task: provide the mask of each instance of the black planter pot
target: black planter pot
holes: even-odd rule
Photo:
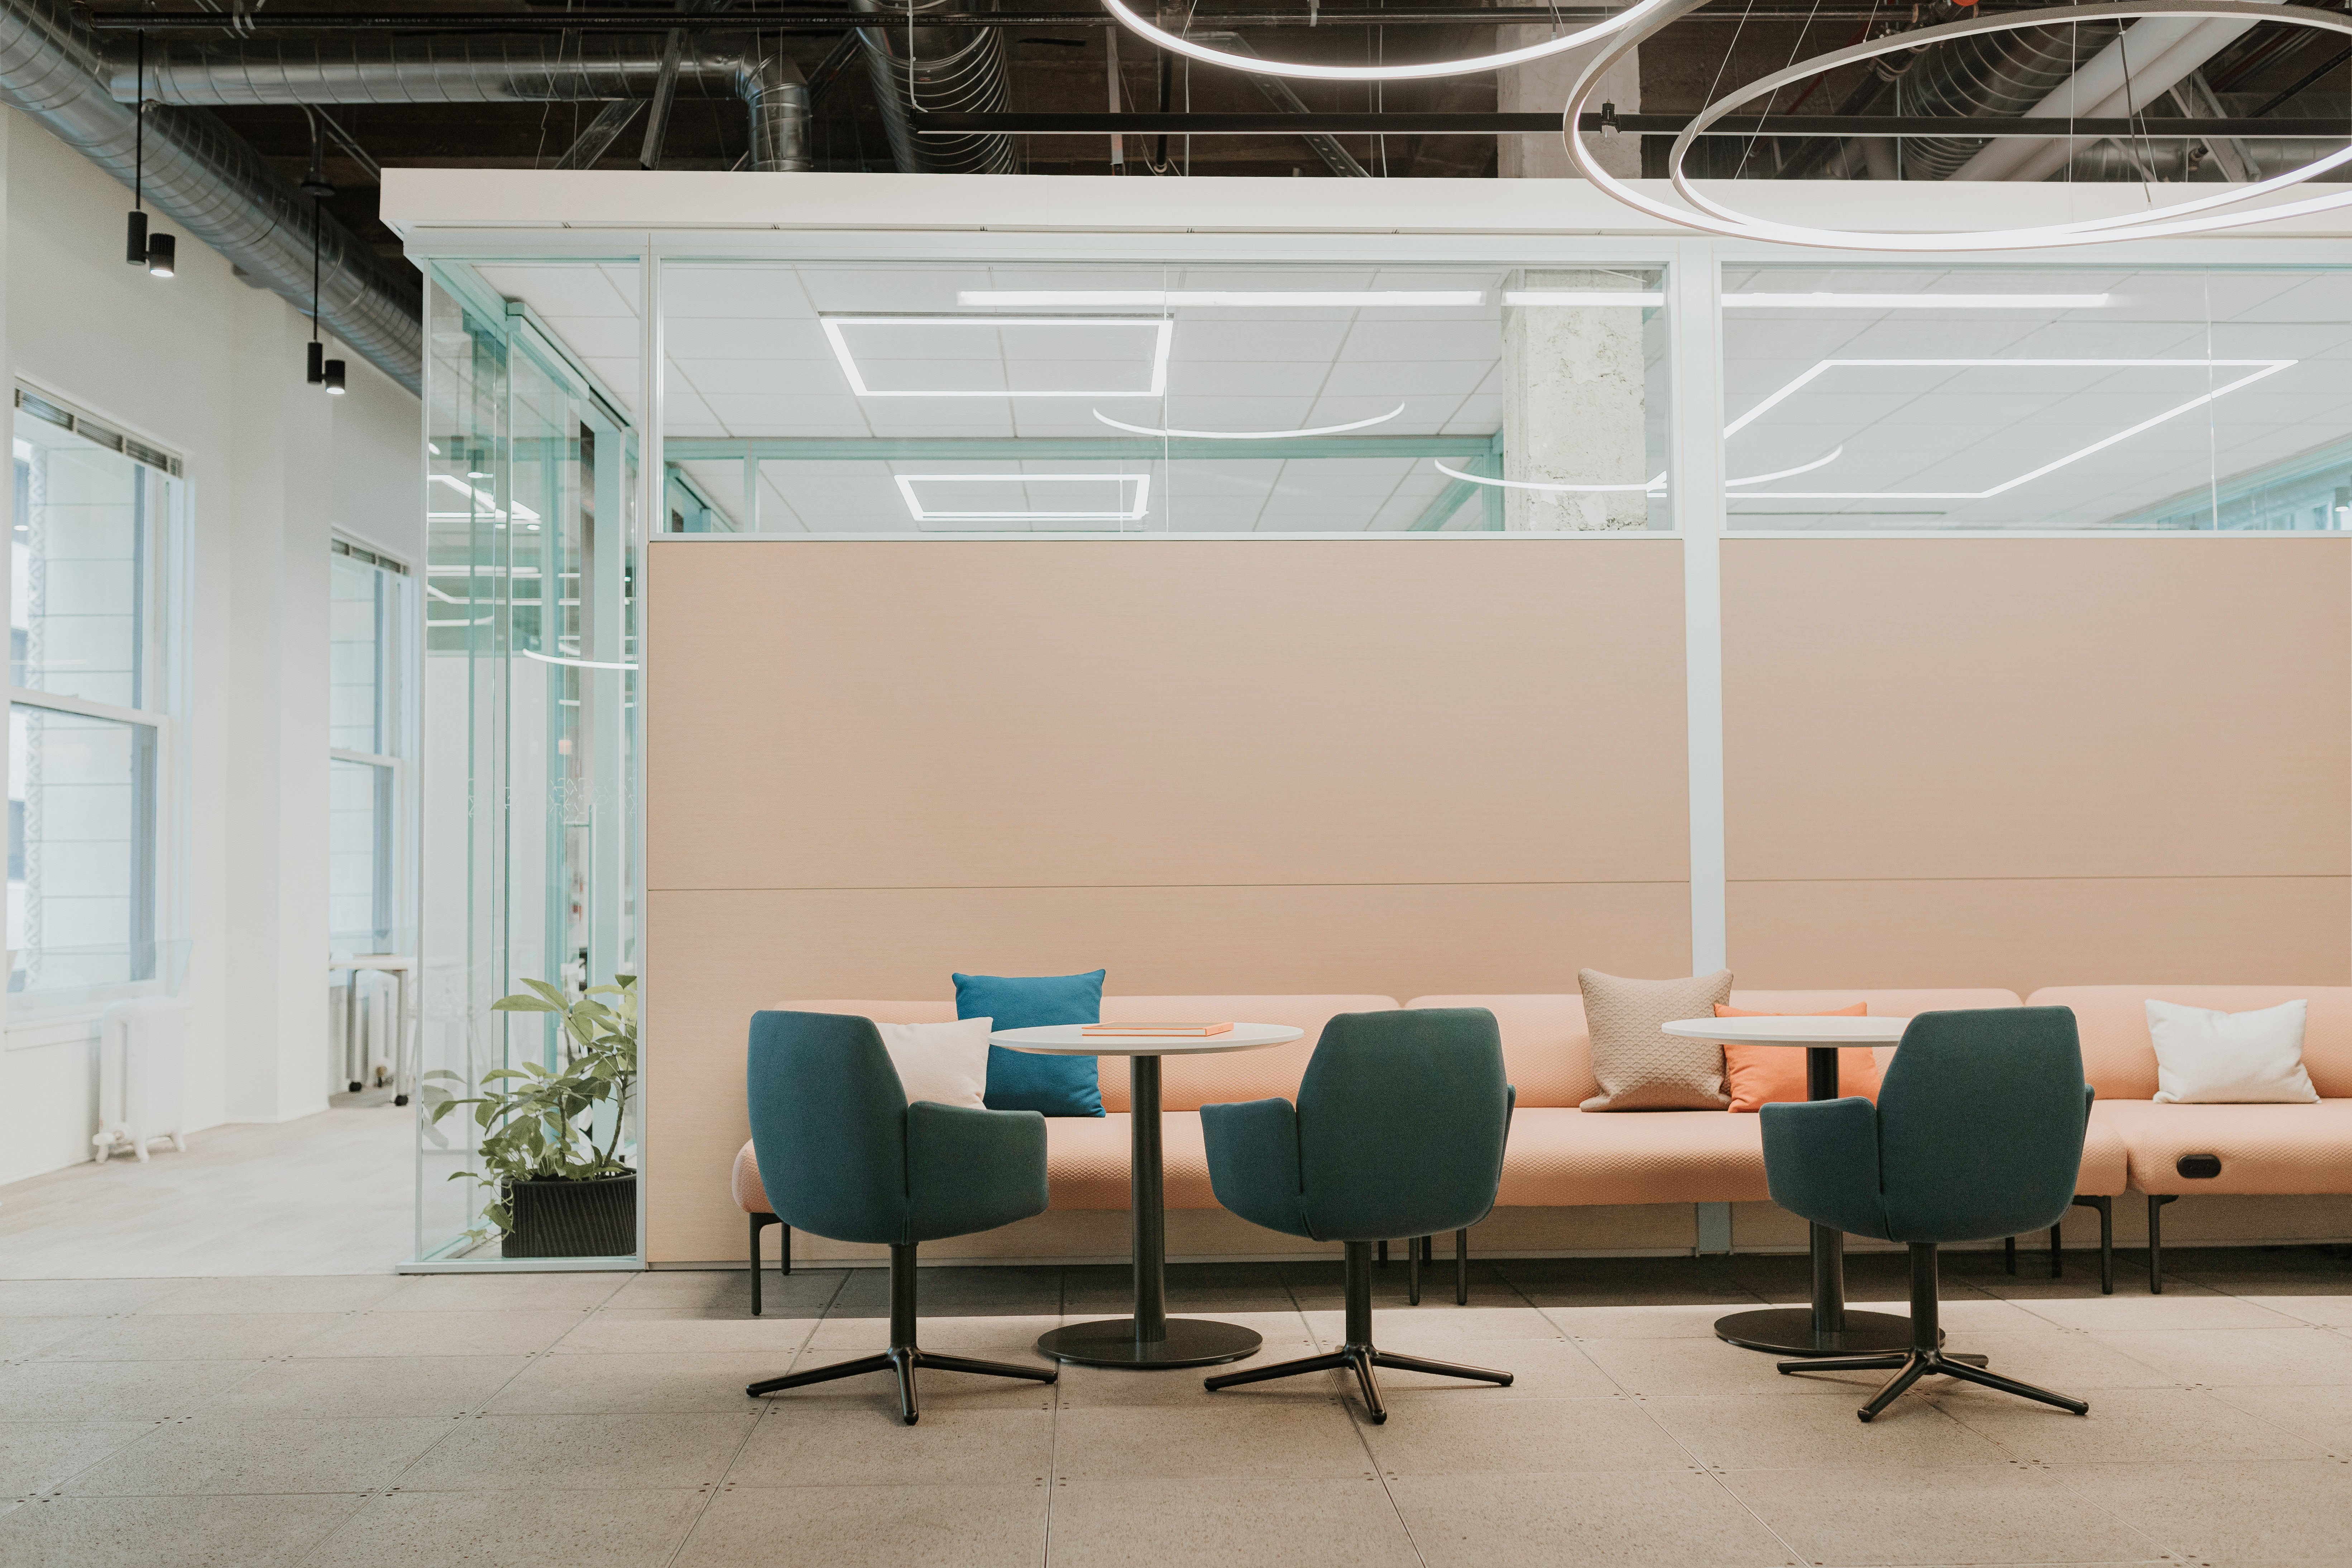
[[[636,1175],[633,1173],[584,1180],[528,1180],[508,1183],[504,1191],[512,1223],[501,1243],[501,1256],[508,1258],[607,1257],[633,1255],[636,1249]]]

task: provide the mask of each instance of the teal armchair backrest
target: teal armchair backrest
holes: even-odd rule
[[[1045,1211],[1048,1197],[1044,1120],[1035,1111],[988,1110],[924,1101],[910,1104],[873,1022],[858,1016],[768,1010],[751,1019],[747,1065],[747,1105],[757,1162],[772,1212],[796,1228],[833,1239],[896,1246],[987,1230]]]
[[[871,1020],[851,1016],[763,1011],[752,1016],[747,1068],[747,1103],[761,1178],[774,1213],[788,1225],[835,1239],[884,1244],[903,1241],[908,1220],[906,1137],[908,1102],[894,1067]]]
[[[1427,1236],[1473,1226],[1491,1211],[1498,1187],[1512,1103],[1496,1022],[1483,1007],[1339,1014],[1328,1021],[1300,1084],[1297,1103],[1300,1189],[1309,1234],[1327,1241]]]
[[[2078,1181],[2091,1094],[2084,1079],[2074,1016],[2067,1007],[2037,1007],[1934,1012],[1914,1017],[1883,1079],[1877,1101],[1879,1173],[1888,1237],[1898,1240],[1974,1240],[2019,1235],[2053,1226],[2067,1212]]]

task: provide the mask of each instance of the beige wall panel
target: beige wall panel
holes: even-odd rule
[[[1363,992],[1398,997],[1442,992],[1572,992],[1581,965],[1633,974],[1675,974],[1688,968],[1688,886],[1677,881],[1647,884],[1123,889],[1119,888],[657,892],[648,898],[646,1069],[649,1253],[658,1262],[733,1257],[741,1246],[742,1222],[729,1195],[728,1171],[748,1131],[743,1096],[745,1036],[751,1013],[785,999],[814,996],[948,997],[952,971],[1055,974],[1107,966],[1112,993],[1170,995]]]
[[[1733,879],[2165,876],[2342,876],[2352,862],[2352,539],[2220,539],[1727,541],[1723,551],[1728,861]],[[1744,981],[1754,959],[1735,944]],[[1854,983],[1898,984],[1876,973]]]
[[[1728,889],[1730,950],[1741,985],[1766,988],[1849,986],[2000,986],[2024,995],[2043,985],[2071,984],[2221,984],[2342,985],[2352,983],[2352,880],[2340,877],[1733,882]]]
[[[1680,543],[1675,540],[1408,542],[667,542],[648,551],[648,846],[653,889],[1620,881],[1686,876],[1687,836]]]

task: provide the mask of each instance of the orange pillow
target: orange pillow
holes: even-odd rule
[[[1806,1101],[1808,1051],[1800,1047],[1726,1043],[1726,1090],[1731,1097],[1730,1112],[1757,1112],[1766,1103]],[[1871,1047],[1843,1047],[1839,1053],[1839,1097],[1859,1096],[1874,1100],[1881,1077]],[[1714,1011],[1717,1017],[1796,1016],[1866,1016],[1866,1004],[1859,1004],[1802,1015],[1780,1015],[1716,1004]]]

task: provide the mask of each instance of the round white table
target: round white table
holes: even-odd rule
[[[1810,1227],[1813,1300],[1810,1308],[1767,1308],[1726,1315],[1714,1325],[1718,1337],[1736,1345],[1788,1357],[1830,1356],[1905,1350],[1910,1345],[1910,1319],[1891,1314],[1848,1310],[1845,1305],[1843,1232],[1816,1223]],[[1662,1026],[1665,1034],[1682,1038],[1806,1049],[1808,1100],[1838,1099],[1838,1049],[1898,1044],[1909,1018],[1846,1016],[1726,1017],[1674,1021]]]
[[[1202,1366],[1240,1359],[1258,1350],[1262,1336],[1242,1326],[1204,1320],[1167,1318],[1165,1307],[1165,1219],[1161,1118],[1161,1058],[1263,1048],[1297,1041],[1305,1031],[1292,1026],[1236,1022],[1229,1032],[1208,1037],[1085,1035],[1083,1025],[1053,1026],[993,1032],[992,1044],[1036,1055],[1128,1057],[1130,1079],[1132,1317],[1097,1321],[1052,1330],[1037,1341],[1038,1352],[1056,1361],[1085,1365],[1141,1369],[1170,1369]]]

